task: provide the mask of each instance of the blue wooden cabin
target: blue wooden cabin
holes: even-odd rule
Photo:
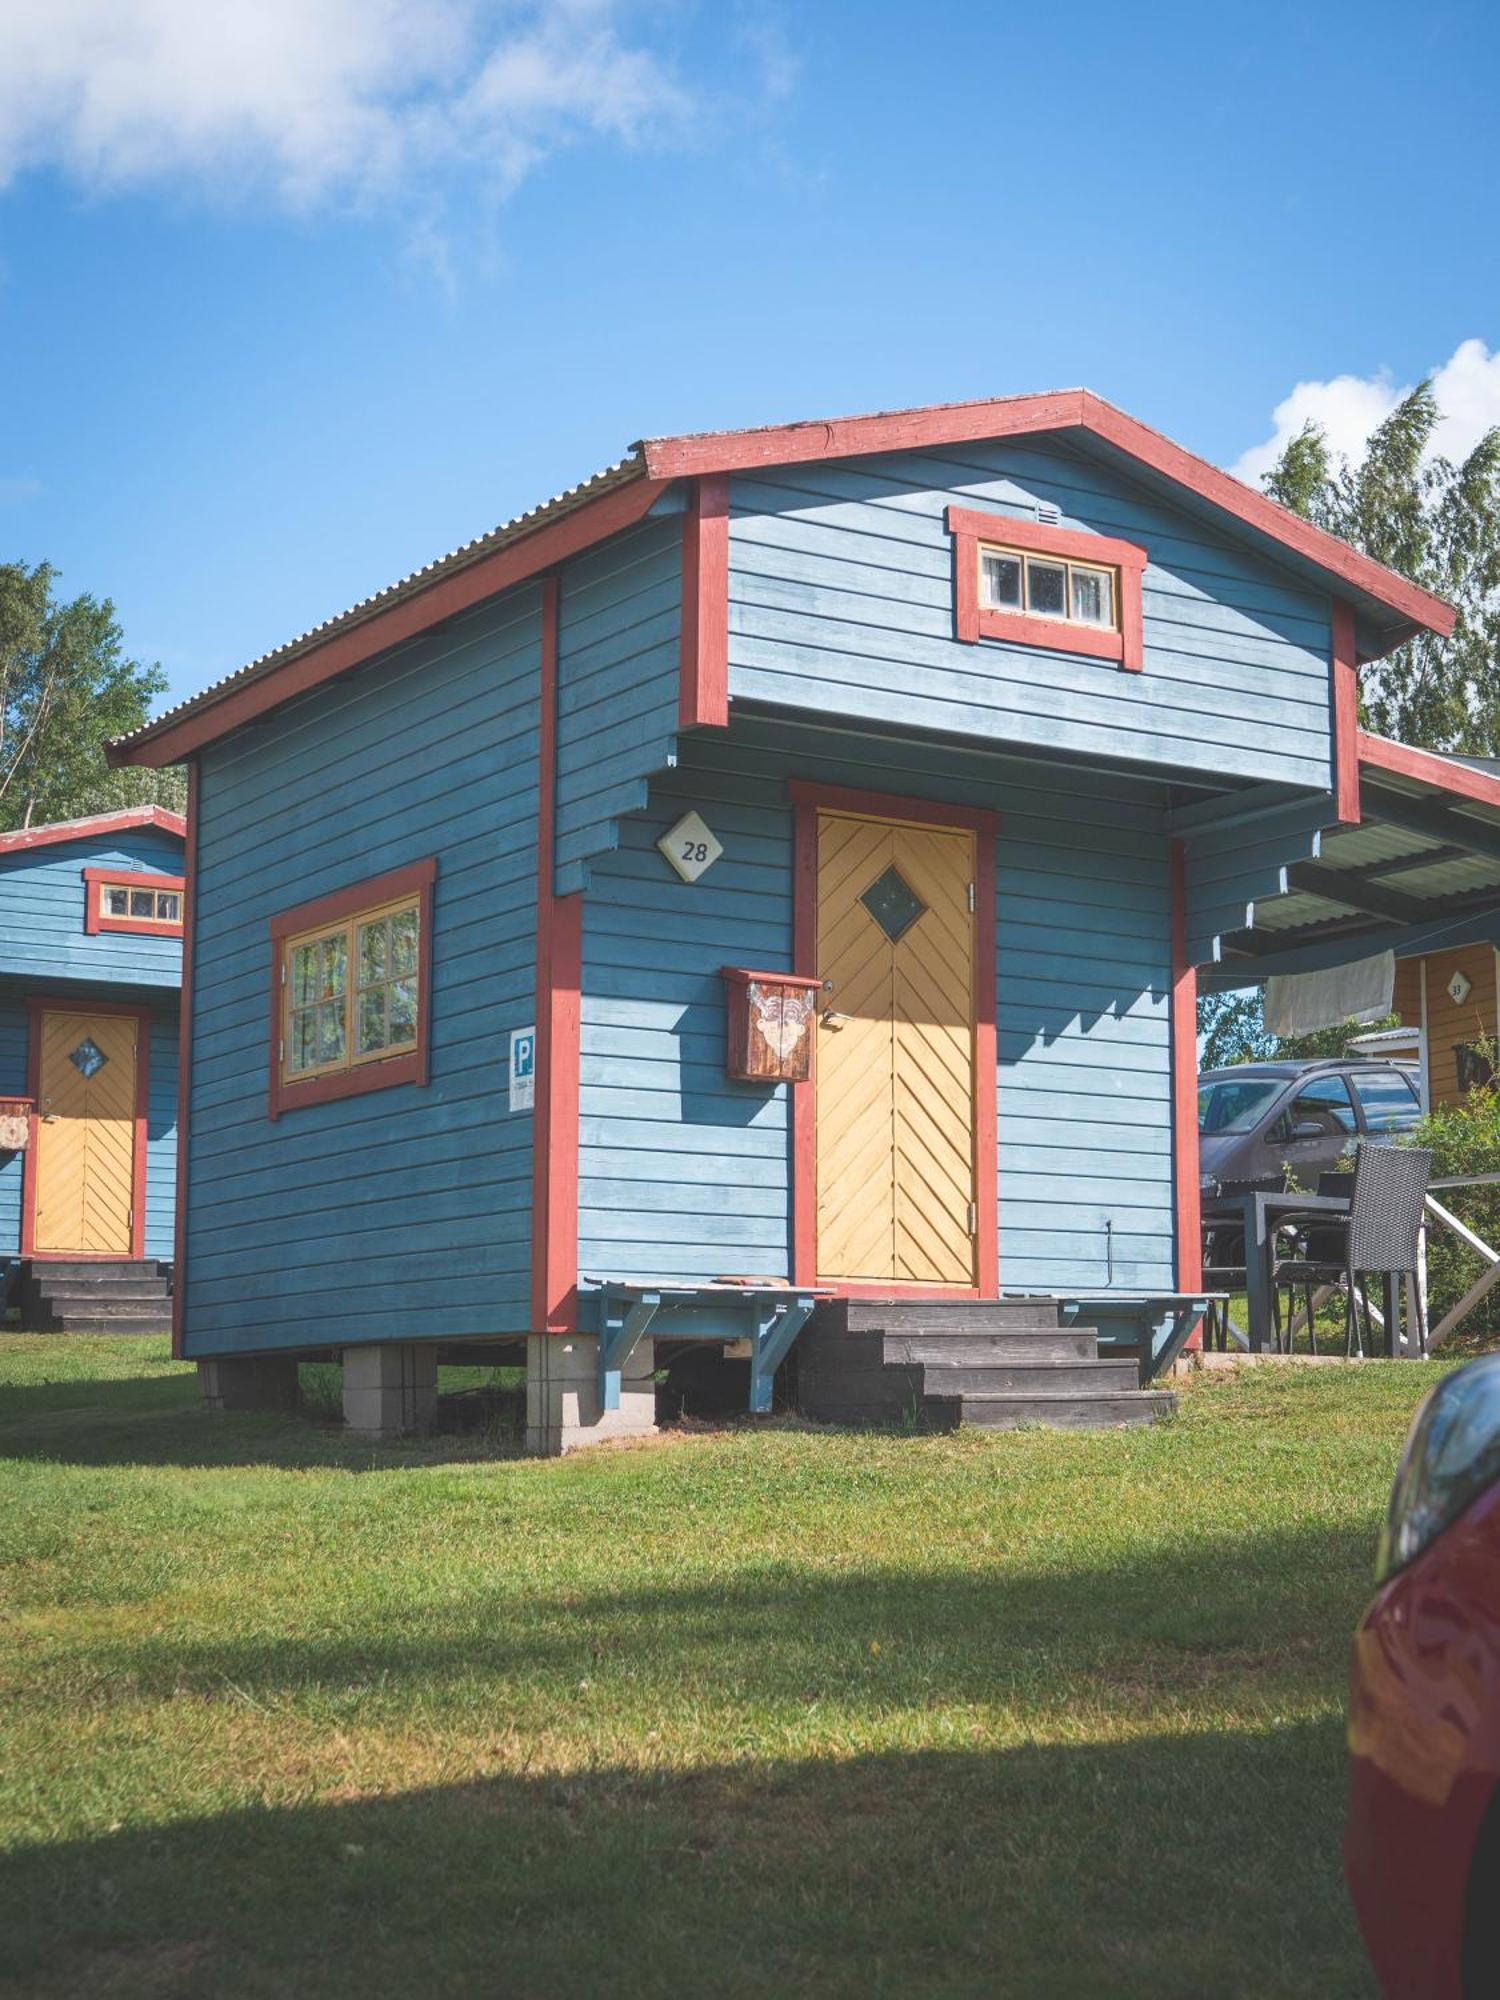
[[[1449,630],[1451,609],[1083,390],[753,431],[645,440],[611,468],[253,663],[113,747],[117,760],[189,765],[190,1106],[177,1292],[179,1341],[220,1401],[282,1396],[296,1356],[341,1354],[349,1419],[374,1430],[426,1411],[437,1354],[526,1354],[532,1443],[543,1450],[651,1420],[650,1370],[681,1341],[735,1342],[758,1402],[792,1341],[826,1413],[954,1385],[914,1343],[939,1328],[1018,1358],[976,1420],[1046,1414],[1023,1368],[1052,1366],[1054,1406],[1097,1388],[1105,1421],[1200,1309],[1194,1010],[1198,975],[1255,978],[1279,898],[1329,894],[1344,842],[1387,859],[1386,796],[1444,782],[1445,759],[1406,778],[1357,726],[1356,673],[1421,629]],[[1311,945],[1323,916],[1358,902],[1294,908],[1277,963]]]
[[[0,1269],[26,1326],[67,1330],[166,1330],[174,1232],[185,819],[160,807],[144,806],[0,834]]]

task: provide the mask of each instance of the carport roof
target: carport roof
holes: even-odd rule
[[[1413,953],[1500,932],[1500,779],[1484,760],[1462,759],[1410,748],[1361,731],[1358,737],[1360,821],[1326,828],[1317,843],[1317,858],[1287,864],[1282,893],[1254,901],[1252,926],[1227,937],[1220,971],[1252,982],[1272,972],[1335,963],[1387,948]]]

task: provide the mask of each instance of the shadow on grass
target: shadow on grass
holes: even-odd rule
[[[337,1404],[325,1393],[300,1411],[280,1416],[209,1411],[203,1403],[196,1375],[162,1365],[153,1372],[119,1379],[71,1380],[0,1386],[0,1458],[86,1466],[332,1466],[359,1472],[518,1455],[521,1440],[513,1433],[486,1432],[447,1433],[386,1444],[347,1437],[330,1418]]]
[[[467,1725],[509,1727],[512,1689],[530,1702],[533,1716],[553,1701],[577,1724],[579,1686],[646,1729],[654,1704],[680,1711],[687,1690],[709,1712],[797,1713],[818,1702],[867,1713],[1003,1701],[1049,1709],[1085,1696],[1119,1724],[1155,1705],[1209,1716],[1275,1700],[1301,1706],[1341,1692],[1350,1636],[1370,1592],[1368,1533],[1316,1525],[1123,1551],[1096,1567],[1074,1549],[1067,1568],[808,1571],[791,1564],[693,1582],[661,1580],[567,1589],[561,1548],[553,1581],[469,1573],[462,1587],[380,1592],[377,1614],[310,1631],[302,1597],[264,1594],[253,1628],[206,1639],[165,1629],[91,1638],[89,1664],[103,1700],[114,1682],[134,1700],[232,1699],[301,1711],[320,1722],[403,1727],[413,1702],[451,1703]],[[509,1517],[502,1505],[485,1510],[486,1529],[503,1538]]]
[[[928,1752],[656,1773],[611,1768],[559,1778],[493,1778],[379,1799],[258,1810],[32,1849],[9,1862],[3,1894],[10,1994],[212,1995],[901,1993],[1048,1996],[1353,1996],[1373,1993],[1338,1878],[1343,1749],[1333,1724],[1250,1733],[1148,1738],[1120,1745]]]

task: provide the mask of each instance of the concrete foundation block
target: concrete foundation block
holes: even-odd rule
[[[370,1437],[390,1437],[431,1430],[436,1420],[437,1390],[437,1349],[433,1344],[396,1342],[347,1347],[343,1350],[343,1411],[347,1430]]]
[[[641,1340],[624,1368],[619,1409],[607,1412],[601,1409],[597,1381],[598,1341],[592,1335],[531,1335],[527,1342],[527,1406],[526,1449],[535,1456],[558,1456],[578,1447],[611,1439],[651,1434],[656,1429],[656,1407],[654,1345],[649,1338]]]
[[[297,1408],[300,1402],[298,1366],[295,1356],[262,1356],[208,1359],[197,1363],[201,1393],[208,1409],[233,1412],[285,1412]]]

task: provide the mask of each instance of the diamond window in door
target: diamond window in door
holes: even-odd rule
[[[896,943],[925,912],[927,907],[910,887],[893,864],[863,893],[860,900],[892,943]]]
[[[69,1054],[69,1059],[86,1080],[90,1079],[104,1067],[108,1058],[91,1037],[86,1036]]]

